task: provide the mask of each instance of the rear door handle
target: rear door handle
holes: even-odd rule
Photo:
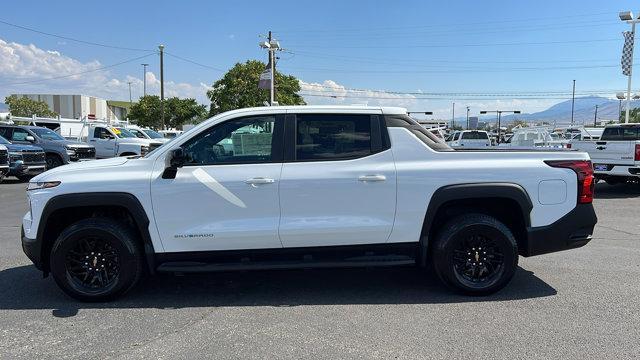
[[[271,178],[259,177],[254,177],[256,178],[252,178],[245,180],[245,183],[254,186],[264,184],[270,184],[275,182],[275,180]]]
[[[384,181],[386,180],[386,176],[377,174],[378,175],[363,175],[358,177],[359,182],[360,181],[367,182]]]

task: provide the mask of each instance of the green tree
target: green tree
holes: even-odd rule
[[[231,69],[219,80],[214,83],[212,89],[207,92],[207,95],[211,101],[209,113],[212,116],[226,111],[248,107],[262,106],[265,101],[269,101],[269,91],[264,89],[259,89],[258,84],[260,75],[265,68],[266,64],[256,60],[250,60],[244,63],[238,63]],[[304,105],[305,103],[302,97],[296,93],[300,90],[299,82],[294,76],[286,75],[276,71],[275,78],[276,101],[282,105]]]
[[[197,123],[206,117],[207,113],[206,106],[197,103],[195,99],[188,98],[186,99],[180,99],[176,97],[164,99],[165,127],[170,128],[180,128],[187,123]],[[137,124],[144,127],[149,127],[158,129],[162,127],[162,102],[158,95],[147,95],[139,99],[139,101],[132,106],[129,113],[129,118]]]
[[[17,97],[16,95],[6,96],[4,101],[7,105],[10,111],[11,115],[22,117],[30,117],[34,115],[41,117],[57,117],[58,114],[50,110],[46,102],[33,100],[26,97]]]
[[[640,123],[640,108],[632,108],[634,109],[630,109],[629,120],[630,123]],[[620,113],[620,117],[619,120],[620,122],[624,122],[626,113],[624,110]]]

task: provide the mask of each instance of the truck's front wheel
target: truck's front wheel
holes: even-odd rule
[[[484,214],[469,214],[454,218],[446,223],[435,239],[431,259],[435,271],[440,279],[447,285],[463,293],[470,295],[487,295],[495,292],[506,286],[513,276],[518,265],[518,252],[516,240],[509,228],[495,218]]]
[[[91,218],[79,221],[65,229],[60,235],[53,245],[50,256],[50,264],[51,272],[56,282],[68,295],[82,301],[105,301],[113,299],[131,289],[139,279],[143,271],[143,257],[135,233],[128,225],[109,218]]]

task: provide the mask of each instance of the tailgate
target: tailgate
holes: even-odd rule
[[[630,165],[634,165],[635,147],[635,141],[597,141],[593,150],[589,150],[589,154],[594,164],[600,163],[605,164]]]

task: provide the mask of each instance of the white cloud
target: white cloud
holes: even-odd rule
[[[333,80],[326,80],[321,83],[310,83],[300,80],[301,91],[306,102],[311,105],[340,104],[364,104],[372,106],[393,106],[404,107],[411,111],[432,111],[435,118],[444,119],[450,119],[452,114],[452,102],[456,103],[456,118],[466,116],[466,106],[470,107],[472,116],[483,110],[519,110],[525,113],[530,113],[544,110],[559,101],[552,99],[506,99],[468,100],[460,99],[456,100],[440,99],[423,99],[430,95],[397,94],[365,89],[351,90]],[[414,93],[421,93],[425,90],[418,89],[409,92]],[[323,95],[321,96],[309,96],[311,95]]]
[[[129,88],[128,81],[132,83],[133,98],[136,99],[143,94],[143,82],[140,78],[128,75],[118,79],[110,70],[97,70],[105,66],[97,60],[83,62],[62,54],[58,51],[41,49],[32,44],[27,45],[0,40],[0,100],[10,93],[40,93],[81,94],[111,99],[125,100],[129,98]],[[206,93],[209,88],[208,84],[193,84],[165,80],[165,96],[191,97],[204,104],[209,104]],[[147,94],[159,94],[160,82],[153,72],[147,71]],[[87,73],[53,80],[33,83],[27,82],[83,72]]]

